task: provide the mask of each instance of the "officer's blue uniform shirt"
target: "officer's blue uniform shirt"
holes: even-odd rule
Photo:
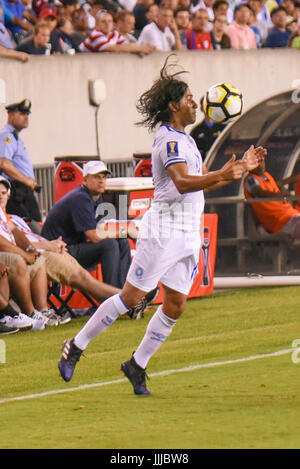
[[[20,137],[16,132],[13,126],[7,124],[0,132],[0,158],[6,158],[12,161],[17,170],[18,170],[24,175],[28,177],[34,178],[34,173],[32,164],[28,153],[25,147],[23,142]]]

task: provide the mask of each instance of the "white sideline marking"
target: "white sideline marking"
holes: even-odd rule
[[[200,369],[232,364],[244,362],[264,358],[274,357],[290,353],[295,349],[292,348],[265,354],[257,355],[224,361],[214,362],[202,364],[194,365],[178,369],[174,369],[166,370],[149,374],[150,377],[161,376],[167,375],[180,372],[185,372],[192,371]],[[0,400],[0,404],[11,402],[31,399],[48,396],[64,393],[104,386],[112,384],[117,384],[128,381],[127,378],[122,378],[120,379],[83,385],[75,387],[60,389],[38,393],[3,399]]]

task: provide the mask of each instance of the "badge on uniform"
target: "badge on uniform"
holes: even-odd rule
[[[9,137],[5,137],[7,138],[4,138],[4,142],[6,143],[11,144],[11,139]]]
[[[167,142],[167,156],[170,157],[178,156],[178,142],[176,141],[170,141],[172,142]]]

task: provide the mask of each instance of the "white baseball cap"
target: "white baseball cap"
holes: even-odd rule
[[[111,174],[107,167],[103,161],[90,161],[83,166],[83,175],[84,177],[88,175],[89,174],[93,175],[98,173],[102,173]]]

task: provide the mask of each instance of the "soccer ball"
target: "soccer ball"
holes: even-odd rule
[[[242,113],[243,101],[242,93],[235,87],[225,83],[217,84],[209,88],[204,97],[203,102],[203,112],[213,120],[220,123],[228,123],[233,121]]]

